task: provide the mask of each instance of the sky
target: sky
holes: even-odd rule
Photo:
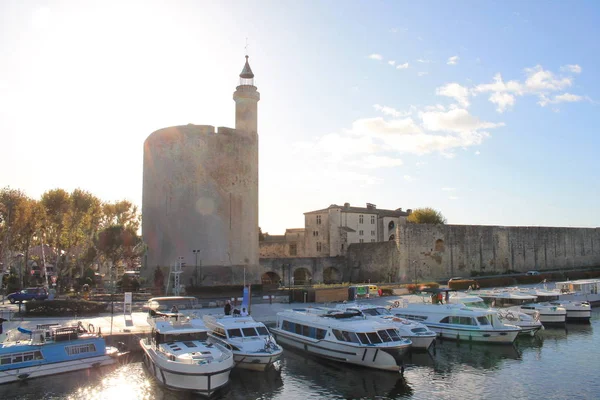
[[[143,142],[151,132],[168,126],[194,124],[234,127],[234,93],[247,51],[260,95],[258,122],[260,146],[259,223],[264,233],[281,234],[288,228],[304,227],[303,213],[347,202],[359,207],[371,202],[384,209],[432,207],[444,214],[449,224],[600,227],[599,138],[596,120],[600,110],[600,41],[600,3],[593,1],[245,1],[41,1],[2,0],[0,10],[0,187],[11,186],[37,198],[52,188],[86,189],[106,201],[128,199],[141,206]]]

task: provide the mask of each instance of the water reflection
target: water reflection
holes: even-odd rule
[[[312,394],[317,393],[319,398],[340,399],[381,398],[399,398],[412,395],[413,390],[402,375],[397,373],[357,367],[315,358],[306,355],[286,348],[283,371],[286,376],[286,387],[289,381],[291,385],[297,386],[294,381],[303,381],[303,385],[310,384]]]
[[[283,381],[280,366],[276,368],[270,368],[264,372],[250,371],[235,369],[230,373],[230,384],[224,390],[212,398],[218,399],[246,399],[250,398],[255,399],[271,399],[280,394],[283,387]]]

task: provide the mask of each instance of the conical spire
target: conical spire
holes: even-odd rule
[[[247,55],[245,56],[246,60],[244,67],[240,75],[239,74],[240,78],[245,79],[253,79],[254,77],[254,75],[249,64],[248,60],[249,56]]]

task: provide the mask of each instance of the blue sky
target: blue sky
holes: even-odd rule
[[[1,137],[0,186],[19,187],[34,198],[55,187],[87,189],[105,200],[128,198],[141,205],[142,143],[153,130],[187,123],[234,126],[234,104],[231,97],[243,64],[246,38],[259,92],[260,178],[260,226],[272,235],[304,224],[303,212],[347,202],[358,206],[370,202],[383,209],[432,207],[442,212],[452,224],[600,227],[597,151],[600,147],[595,119],[600,107],[599,69],[600,6],[597,2],[371,1],[272,1],[246,2],[154,1],[92,2],[64,1],[0,1],[0,133]]]

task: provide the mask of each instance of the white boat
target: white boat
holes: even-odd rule
[[[402,338],[395,325],[381,321],[369,319],[357,312],[350,312],[322,307],[315,307],[286,310],[278,313],[276,327],[271,329],[278,342],[313,355],[331,360],[372,368],[390,371],[403,371],[403,359],[411,344],[410,340]]]
[[[195,318],[177,312],[163,313],[150,309],[148,321],[153,330],[151,336],[140,340],[140,345],[144,353],[144,363],[150,374],[162,385],[170,389],[189,391],[203,395],[210,396],[223,387],[229,382],[229,374],[234,365],[233,352],[221,344],[208,342],[208,330],[200,318]]]
[[[560,293],[557,291],[551,291],[546,289],[534,288],[522,288],[520,292],[536,296],[538,302],[547,303],[552,306],[555,306],[565,308],[566,312],[566,321],[570,321],[589,322],[591,317],[591,304],[587,301],[580,301],[560,299]]]
[[[499,318],[496,311],[489,309],[484,309],[467,307],[461,304],[432,304],[404,303],[404,307],[390,309],[391,313],[399,317],[410,319],[424,324],[437,333],[440,338],[478,342],[512,344],[521,330],[518,326],[504,324]]]
[[[600,279],[583,279],[581,280],[577,280],[560,282],[556,282],[555,286],[560,295],[559,300],[586,301],[592,305],[600,304]]]
[[[106,345],[104,338],[93,332],[93,326],[89,325],[87,330],[80,324],[76,326],[60,326],[56,324],[37,325],[36,329],[31,330],[20,328],[9,331],[7,336],[0,346],[0,384],[31,379],[35,378],[114,364],[119,353],[117,349]]]
[[[539,320],[539,313],[534,313],[532,316],[521,311],[519,307],[509,307],[511,308],[500,309],[496,308],[494,309],[498,314],[499,319],[506,324],[518,326],[521,330],[520,335],[527,335],[534,336],[539,330],[544,329],[543,325]],[[470,293],[458,292],[450,293],[449,302],[455,304],[463,304],[468,307],[472,307],[486,309],[491,308],[483,300],[483,299]]]
[[[218,316],[206,315],[202,318],[209,331],[209,341],[229,346],[232,350],[236,367],[253,370],[262,371],[271,366],[279,360],[283,351],[273,338],[264,324],[256,321],[250,316],[238,316],[222,315]]]
[[[518,289],[508,289],[506,290],[494,290],[486,291],[482,290],[477,292],[477,296],[483,298],[486,303],[490,304],[494,307],[505,308],[518,306],[520,311],[534,317],[539,316],[539,320],[544,326],[551,325],[564,325],[566,320],[566,309],[547,303],[535,303],[537,297],[533,295],[520,292]]]
[[[412,349],[427,350],[435,340],[437,334],[429,329],[427,326],[418,322],[394,316],[389,310],[382,306],[352,303],[344,303],[336,306],[337,309],[352,311],[356,311],[361,313],[370,319],[378,319],[388,323],[392,323],[399,331],[401,336],[409,339],[412,343]]]

